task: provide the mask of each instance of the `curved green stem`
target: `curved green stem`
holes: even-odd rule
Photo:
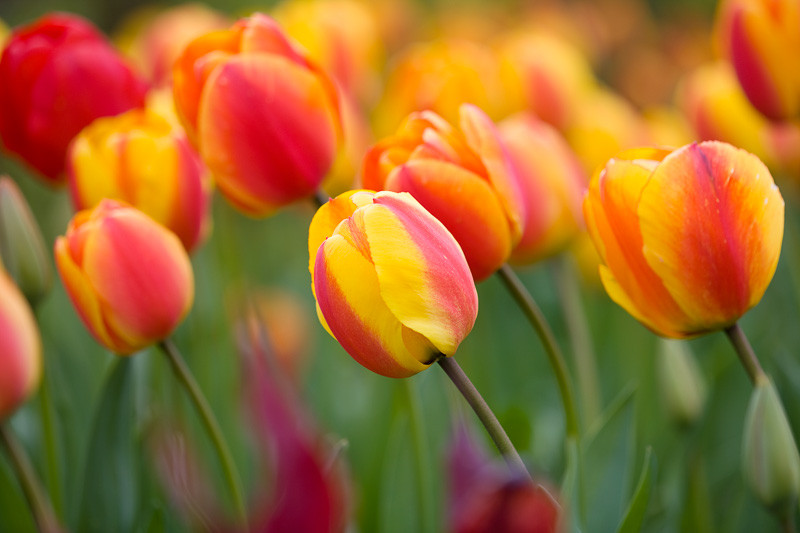
[[[322,207],[323,205],[327,203],[330,198],[325,192],[318,188],[313,195],[312,200],[316,208]]]
[[[0,441],[6,449],[8,455],[30,507],[38,530],[44,533],[56,533],[62,530],[45,495],[42,490],[29,459],[23,448],[16,439],[10,429],[4,424],[0,424]]]
[[[543,314],[531,295],[521,281],[508,264],[504,264],[497,273],[524,313],[540,338],[551,366],[556,377],[565,413],[566,423],[566,432],[569,437],[578,438],[579,432],[578,418],[575,403],[571,379],[562,353],[556,341],[553,333]]]
[[[416,458],[418,489],[418,494],[420,514],[420,532],[436,531],[435,519],[433,513],[432,474],[433,470],[431,466],[428,440],[420,405],[419,393],[412,380],[408,379],[404,381],[406,399],[409,412],[411,428]]]
[[[437,361],[472,408],[486,429],[494,443],[510,467],[530,478],[530,474],[516,449],[491,409],[453,357],[443,357]]]
[[[223,468],[224,474],[235,505],[239,520],[246,530],[247,515],[240,478],[230,451],[222,433],[220,426],[194,377],[176,347],[171,340],[167,339],[159,343],[159,346],[165,354],[170,362],[176,376],[189,395],[211,439]]]
[[[725,329],[725,332],[732,344],[753,385],[765,382],[768,379],[755,354],[747,338],[738,323],[734,323],[733,325]]]
[[[572,346],[574,366],[584,419],[584,423],[588,426],[599,414],[601,406],[601,398],[596,359],[588,323],[576,277],[575,266],[569,256],[564,254],[555,260],[553,271],[556,284]]]
[[[42,377],[40,388],[40,411],[46,458],[48,488],[56,511],[60,516],[63,511],[63,504],[61,484],[60,470],[57,451],[57,441],[55,427],[52,410],[53,410],[52,401],[50,390],[51,385],[49,372],[45,367]]]

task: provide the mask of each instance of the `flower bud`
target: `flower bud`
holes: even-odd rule
[[[592,180],[584,202],[584,213],[587,225],[603,262],[600,268],[601,279],[610,297],[651,330],[664,337],[688,338],[728,327],[759,302],[771,280],[777,266],[783,233],[784,202],[766,166],[754,155],[724,143],[709,141],[690,144],[672,151],[652,148],[629,150],[610,160]]]
[[[38,329],[32,312],[24,297],[7,274],[0,267],[0,424],[8,417],[30,396],[39,384],[42,369],[41,342]]]
[[[56,184],[63,182],[66,150],[71,139],[95,118],[117,114],[143,105],[147,86],[125,63],[100,32],[87,21],[75,15],[54,12],[28,25],[14,29],[0,60],[0,136],[7,150],[18,155],[50,182]]]
[[[192,305],[194,290],[192,268],[184,248],[174,234],[137,209],[107,198],[94,208],[78,212],[70,222],[65,236],[58,237],[55,244],[56,263],[65,289],[86,326],[99,343],[117,354],[127,355],[165,339],[183,319]]]
[[[658,377],[662,398],[669,416],[672,421],[680,427],[689,427],[700,417],[704,408],[706,396],[706,385],[701,371],[689,347],[685,342],[666,339],[661,339],[657,352],[657,361]]]
[[[71,144],[68,152],[67,167],[71,196],[76,210],[88,209],[96,205],[104,198],[121,200],[142,211],[174,232],[189,252],[199,245],[208,233],[211,184],[207,171],[181,129],[171,125],[169,119],[153,109],[135,109],[120,115],[98,119],[81,131]]]
[[[318,210],[311,223],[309,231],[310,272],[320,320],[326,329],[354,359],[370,370],[388,377],[406,377],[420,372],[441,357],[454,355],[458,346],[473,327],[478,307],[477,293],[463,253],[448,230],[407,193],[351,191],[331,200]]]
[[[757,497],[763,504],[780,512],[794,512],[800,487],[800,456],[782,404],[771,380],[766,379],[756,384],[752,394],[745,419],[743,443],[743,470],[747,482]]]
[[[47,294],[52,284],[52,268],[46,252],[42,235],[28,204],[15,182],[3,175],[0,179],[0,257],[5,268],[29,301],[34,304]]]

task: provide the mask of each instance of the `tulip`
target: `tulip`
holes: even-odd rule
[[[690,428],[702,415],[706,399],[706,387],[703,375],[694,355],[686,342],[666,339],[662,339],[657,351],[657,373],[661,397],[670,420],[680,428]]]
[[[36,389],[40,381],[42,369],[41,341],[35,319],[27,301],[8,275],[0,265],[0,422],[9,417]]]
[[[187,250],[192,251],[208,233],[211,184],[201,160],[179,128],[174,128],[166,118],[154,110],[135,109],[118,116],[98,119],[80,133],[74,140],[69,149],[67,167],[71,196],[76,210],[89,209],[105,198],[122,200],[142,211],[174,232]]]
[[[341,129],[337,91],[327,75],[311,62],[303,50],[286,36],[273,20],[264,15],[258,14],[237,23],[229,30],[210,33],[191,41],[174,66],[174,93],[178,114],[223,194],[234,206],[250,216],[266,216],[281,206],[311,195],[318,187],[330,168],[335,157]]]
[[[70,222],[65,236],[58,237],[55,244],[55,260],[64,286],[83,322],[98,342],[117,354],[124,355],[130,354],[166,338],[184,318],[192,305],[194,290],[192,268],[183,246],[174,234],[137,209],[113,200],[105,199],[94,208],[78,212]]]
[[[784,202],[766,166],[754,155],[724,143],[709,141],[687,145],[673,151],[651,148],[629,150],[610,160],[592,180],[583,206],[586,223],[601,257],[600,276],[610,297],[651,330],[664,337],[686,338],[729,327],[760,300],[776,269],[783,233]]]
[[[320,320],[326,329],[356,361],[376,373],[390,377],[406,377],[422,371],[440,358],[452,356],[474,324],[478,307],[477,294],[464,255],[455,240],[445,227],[408,194],[388,192],[349,191],[331,200],[318,210],[311,223],[309,231],[310,272]]]
[[[10,276],[14,279],[17,285],[29,301],[34,305],[48,293],[52,285],[52,267],[46,251],[42,234],[26,200],[14,181],[5,176],[0,176],[0,258]]]
[[[499,123],[499,131],[518,174],[528,214],[521,238],[512,251],[511,261],[517,263],[531,263],[564,250],[575,238],[583,228],[581,205],[588,181],[582,166],[559,132],[547,123],[539,120],[532,114],[518,114]]]
[[[69,143],[78,132],[96,118],[120,113],[143,105],[147,86],[124,62],[103,36],[87,21],[74,15],[56,13],[47,15],[29,25],[17,28],[11,35],[0,60],[0,136],[7,150],[19,156],[52,184],[63,183],[66,151]]]
[[[505,147],[493,123],[482,110],[466,103],[460,109],[460,132],[432,111],[412,113],[394,136],[383,139],[373,146],[365,156],[362,168],[362,185],[371,189],[409,192],[452,233],[463,250],[475,280],[480,282],[498,269],[508,258],[514,245],[520,240],[526,221],[526,207],[522,200],[522,186]]]
[[[716,33],[723,56],[732,64],[742,88],[753,106],[769,119],[780,120],[798,117],[800,113],[800,65],[796,60],[800,52],[800,4],[795,0],[729,0],[722,4],[717,15]]]

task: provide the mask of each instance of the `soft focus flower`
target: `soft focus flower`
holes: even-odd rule
[[[398,124],[411,113],[421,110],[429,110],[441,115],[447,122],[457,122],[462,104],[469,103],[487,111],[490,116],[499,116],[505,97],[499,81],[499,63],[490,48],[480,43],[466,40],[436,40],[429,42],[413,44],[394,57],[390,63],[382,100],[374,111],[376,131],[378,135],[384,135],[394,130]]]
[[[704,378],[696,359],[687,342],[683,341],[667,339],[661,339],[657,351],[657,374],[662,401],[668,416],[673,423],[682,428],[687,428],[693,425],[701,416],[705,407],[706,395],[706,386]]]
[[[130,354],[166,338],[185,317],[192,305],[194,293],[193,272],[187,255],[177,236],[138,210],[113,200],[101,200],[95,208],[78,212],[70,222],[65,236],[58,237],[55,244],[56,263],[65,288],[84,323],[98,342],[117,354]]]
[[[204,166],[181,130],[172,126],[167,118],[153,110],[136,109],[117,116],[98,119],[82,131],[74,140],[69,149],[67,168],[71,195],[76,211],[96,206],[103,198],[123,200],[145,213],[174,232],[189,252],[203,240],[209,229],[209,206],[211,183]]]
[[[568,246],[583,228],[582,201],[588,182],[585,172],[563,137],[550,125],[538,119],[532,113],[514,115],[500,123],[498,128],[519,177],[524,201],[527,206],[527,216],[521,239],[512,251],[511,260],[517,263],[530,263],[561,251]]]
[[[29,301],[34,304],[42,299],[49,291],[52,285],[52,269],[50,259],[46,251],[42,234],[26,200],[14,181],[6,176],[0,176],[0,259],[6,270]]]
[[[498,46],[504,93],[503,100],[508,103],[509,111],[528,110],[563,132],[572,121],[578,102],[597,85],[588,61],[577,48],[570,45],[567,41],[549,33],[541,31],[517,32],[503,39]]]
[[[453,355],[474,324],[478,308],[477,293],[461,249],[445,227],[407,193],[351,191],[331,200],[317,211],[309,230],[310,271],[320,319],[323,325],[351,356],[368,369],[387,377],[406,377],[422,371],[439,358]]]
[[[274,21],[265,15],[257,14],[238,22],[229,30],[209,33],[192,41],[175,64],[174,77],[174,95],[179,116],[222,192],[237,208],[252,216],[266,216],[279,207],[310,195],[316,190],[330,168],[335,156],[341,130],[338,97],[335,87],[328,77],[308,59],[305,52],[287,37]]]
[[[600,266],[600,275],[610,297],[653,331],[663,336],[678,338],[690,337],[730,326],[760,300],[776,269],[783,233],[784,202],[768,170],[758,157],[720,141],[687,145],[674,151],[651,148],[629,150],[610,160],[592,180],[584,204],[586,223],[604,264]]]
[[[32,394],[39,384],[42,368],[41,343],[39,333],[33,313],[23,295],[0,265],[0,424],[11,414]]]
[[[777,120],[797,117],[800,113],[800,63],[796,60],[800,53],[800,4],[795,0],[727,0],[720,5],[717,15],[716,35],[722,53],[730,62],[748,99],[765,117]]]
[[[146,85],[124,62],[103,36],[87,21],[75,15],[57,13],[44,16],[31,24],[14,29],[0,60],[0,136],[7,150],[16,154],[51,182],[62,182],[67,147],[72,138],[95,118],[117,114],[144,104]]]
[[[221,13],[199,3],[188,3],[164,10],[158,10],[151,8],[140,9],[126,19],[115,40],[121,50],[148,79],[157,87],[168,86],[172,80],[172,66],[187,44],[196,37],[215,30],[221,30],[230,26],[230,21]]]
[[[519,178],[495,126],[485,113],[473,105],[466,104],[460,107],[460,129],[456,129],[438,115],[430,111],[412,113],[394,135],[381,140],[371,148],[365,157],[362,169],[362,185],[370,189],[409,192],[452,233],[463,250],[475,280],[480,281],[489,276],[507,260],[512,249],[520,239],[526,222],[526,213]]]

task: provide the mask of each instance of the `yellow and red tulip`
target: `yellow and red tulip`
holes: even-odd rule
[[[189,258],[180,241],[173,233],[137,209],[113,200],[101,200],[95,208],[78,212],[70,222],[65,236],[58,237],[55,244],[55,259],[64,287],[85,325],[100,344],[120,355],[130,354],[168,337],[190,310],[194,294],[193,274]]]
[[[191,41],[174,66],[174,94],[178,114],[224,196],[240,210],[252,216],[266,216],[279,207],[313,194],[334,162],[341,130],[338,94],[333,83],[324,72],[309,60],[305,52],[284,33],[274,21],[265,15],[256,14],[236,23],[231,29],[209,33]]]
[[[518,176],[495,126],[486,114],[474,105],[465,104],[460,107],[460,129],[456,129],[438,115],[430,111],[412,113],[395,135],[382,139],[370,149],[364,159],[361,178],[363,186],[370,189],[409,192],[452,233],[463,250],[476,281],[481,281],[498,269],[508,258],[512,249],[521,238],[527,215]]]
[[[167,118],[152,110],[135,109],[118,116],[98,119],[82,131],[74,140],[69,149],[67,167],[71,195],[76,211],[96,206],[104,197],[121,200],[142,211],[174,232],[189,252],[205,238],[209,228],[209,207],[211,183],[205,167],[180,128],[173,127]]]
[[[586,222],[603,262],[600,268],[601,279],[610,297],[651,330],[664,337],[683,338],[692,337],[730,326],[761,299],[776,269],[783,235],[784,202],[766,166],[754,155],[724,143],[710,141],[690,144],[673,151],[651,148],[629,150],[610,160],[592,180],[583,206]]]
[[[390,377],[405,377],[418,373],[440,358],[454,355],[459,344],[472,329],[478,310],[477,292],[464,256],[456,241],[445,227],[408,194],[389,192],[350,191],[331,200],[318,210],[311,223],[309,231],[310,271],[320,319],[326,329],[356,361],[376,373]]]
[[[69,143],[78,132],[96,118],[113,115],[144,105],[147,86],[125,63],[100,32],[89,22],[75,15],[56,13],[46,15],[29,25],[16,28],[6,44],[0,60],[0,137],[6,148],[19,156],[52,184],[63,183],[66,151]]]
[[[0,423],[8,417],[29,397],[33,394],[39,383],[42,369],[41,340],[35,319],[27,301],[0,264]]]
[[[722,53],[733,66],[741,86],[753,106],[769,119],[782,120],[800,116],[800,63],[796,60],[800,53],[800,4],[795,0],[728,0],[721,4],[717,16],[716,35]]]
[[[583,229],[582,200],[588,184],[588,180],[582,166],[560,133],[553,127],[530,113],[513,115],[499,124],[498,128],[518,174],[524,201],[527,206],[527,216],[521,239],[513,249],[510,259],[516,263],[531,263],[564,250]]]

